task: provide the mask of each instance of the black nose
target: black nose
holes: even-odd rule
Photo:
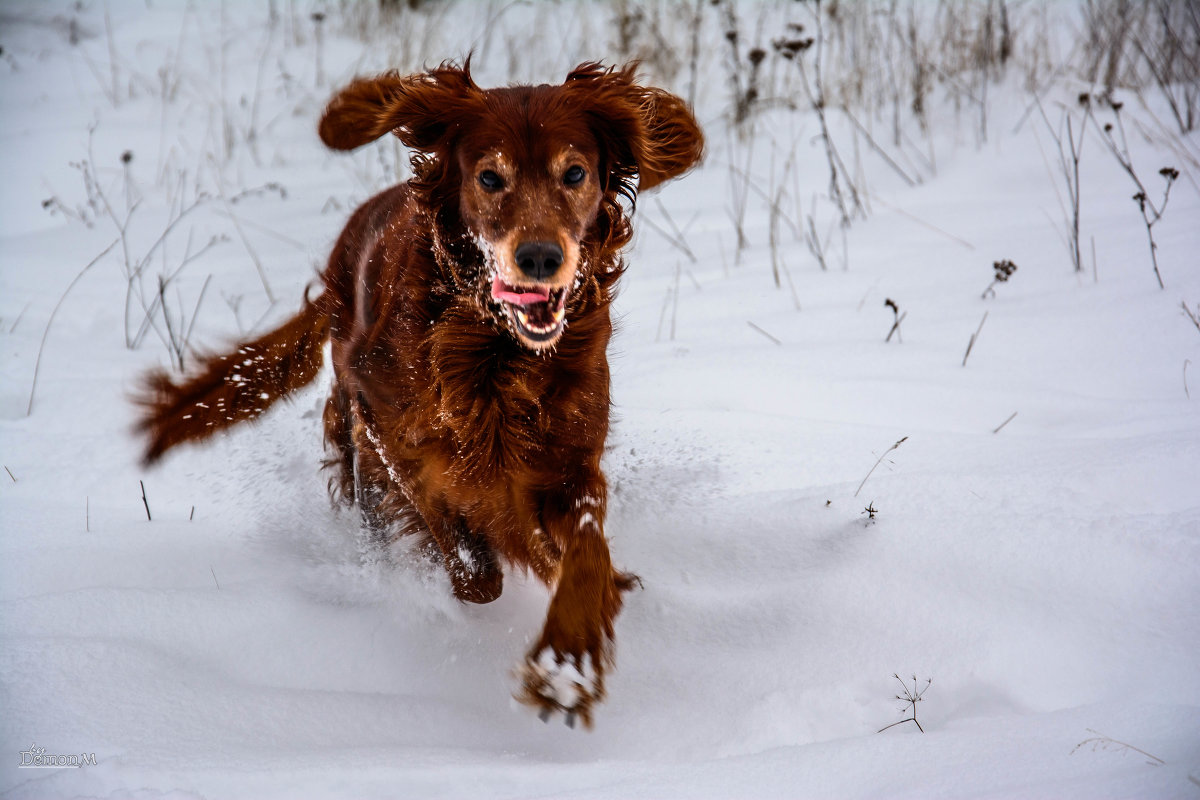
[[[519,269],[527,276],[535,280],[546,280],[554,274],[563,262],[563,250],[557,243],[542,241],[524,242],[516,248],[514,255]]]

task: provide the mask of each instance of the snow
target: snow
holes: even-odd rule
[[[541,694],[557,703],[563,708],[572,709],[579,705],[585,698],[596,696],[595,672],[589,655],[585,654],[579,667],[567,661],[557,662],[554,654],[550,648],[544,648],[526,663],[526,668],[533,674],[527,681],[534,685],[542,685]]]
[[[477,52],[473,64],[482,84],[558,80],[573,63],[598,54],[566,43],[608,40],[604,7],[514,6],[500,15],[451,3],[412,17],[413,35],[366,47],[332,11],[318,43],[308,11],[289,8],[273,29],[263,7],[174,3],[9,3],[0,12],[0,164],[0,462],[0,580],[0,792],[11,798],[384,797],[1197,797],[1200,782],[1200,334],[1180,306],[1200,307],[1198,135],[1167,137],[1161,102],[1126,103],[1134,160],[1151,180],[1165,163],[1183,171],[1154,235],[1166,289],[1158,289],[1130,181],[1093,137],[1081,160],[1085,273],[1070,270],[1052,143],[1036,115],[1015,126],[1030,100],[1016,79],[994,87],[988,141],[951,117],[936,124],[937,174],[910,188],[865,153],[871,214],[841,234],[830,222],[824,155],[811,114],[774,110],[758,120],[752,172],[764,192],[792,150],[803,186],[788,198],[830,231],[827,272],[784,224],[782,289],[774,286],[768,205],[751,192],[743,253],[735,254],[729,157],[746,164],[746,144],[723,121],[728,99],[715,44],[696,100],[710,141],[705,167],[640,202],[611,355],[616,416],[605,465],[610,487],[606,526],[616,564],[643,579],[616,623],[616,662],[591,732],[545,723],[511,699],[515,670],[538,635],[549,597],[531,576],[507,574],[505,595],[486,607],[456,603],[445,575],[400,544],[381,554],[351,514],[331,508],[321,471],[320,418],[329,375],[258,421],[141,469],[129,396],[143,369],[171,363],[162,323],[129,348],[165,274],[217,237],[162,293],[195,347],[214,349],[290,316],[355,204],[405,171],[403,149],[389,141],[349,155],[325,152],[314,129],[328,94],[353,74]],[[99,183],[129,227],[130,256],[150,264],[129,308],[121,245],[64,290],[119,233],[104,211],[90,204],[78,167],[90,151]],[[96,754],[80,769],[18,769],[31,744],[51,754]],[[565,43],[539,56],[501,44],[535,22]],[[904,719],[896,676],[928,687],[916,709],[924,734]],[[209,197],[156,250],[154,242],[200,187]],[[1011,259],[1019,270],[982,300],[998,259]],[[905,312],[900,341],[883,342],[893,322],[885,297]],[[677,225],[696,260],[668,240]],[[41,207],[52,196],[75,216]]]

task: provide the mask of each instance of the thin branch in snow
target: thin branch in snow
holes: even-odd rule
[[[1091,745],[1092,751],[1105,750],[1115,746],[1119,752],[1132,751],[1140,754],[1149,759],[1146,763],[1153,766],[1161,766],[1165,764],[1164,760],[1142,749],[1122,741],[1113,739],[1090,728],[1086,731],[1095,735],[1082,741],[1071,751],[1071,755],[1087,745]]]
[[[905,436],[896,442],[886,451],[881,455],[865,476],[854,494],[856,498],[871,475],[888,454],[897,449],[900,445],[906,441],[908,437]]]
[[[84,267],[69,284],[60,297],[52,311],[45,327],[35,362],[34,371],[27,408],[27,416],[31,415],[33,403],[42,356],[50,328],[57,313],[67,295],[86,272],[112,250],[121,239],[113,240],[113,242]]]
[[[969,242],[930,223],[897,206],[891,205],[877,195],[872,198],[873,202],[877,203],[894,212],[897,213],[931,231],[940,235],[970,250],[975,250],[974,245]]]
[[[9,335],[13,333],[31,304],[32,301],[28,301],[14,320],[8,331]]]
[[[1187,305],[1186,301],[1181,301],[1182,307],[1185,313],[1199,331],[1200,329],[1200,306],[1197,307],[1197,312],[1193,313]]]
[[[747,321],[747,324],[753,329],[777,345],[782,345],[782,341],[777,338],[760,327],[752,321]]]
[[[904,688],[903,694],[896,695],[895,699],[903,701],[906,705],[901,709],[901,713],[908,712],[912,715],[882,728],[876,733],[880,733],[888,729],[907,722],[913,722],[923,734],[923,728],[917,719],[916,709],[917,703],[923,701],[923,696],[931,684],[932,679],[927,679],[926,685],[918,690],[918,682],[916,676],[912,676],[913,684],[910,688],[895,672],[893,677],[901,683]]]
[[[148,502],[143,480],[139,480],[139,484],[141,488],[141,494],[147,515],[148,521],[152,521],[150,510],[148,506]]]
[[[1110,123],[1103,125],[1104,140],[1110,152],[1134,183],[1139,191],[1131,198],[1137,203],[1145,225],[1154,273],[1160,289],[1165,288],[1157,261],[1157,244],[1154,239],[1152,230],[1154,225],[1161,219],[1169,200],[1171,187],[1180,174],[1178,170],[1170,166],[1165,166],[1157,172],[1166,180],[1162,198],[1157,205],[1152,200],[1148,191],[1136,173],[1129,150],[1120,111],[1124,104],[1117,102],[1110,102],[1116,124],[1116,128],[1121,140],[1119,146],[1113,134],[1114,125]]]
[[[1087,124],[1092,115],[1090,108],[1090,96],[1085,93],[1078,98],[1085,109],[1077,136],[1073,126],[1073,119],[1069,109],[1065,109],[1057,129],[1053,126],[1039,100],[1037,106],[1047,131],[1055,143],[1061,176],[1067,192],[1070,207],[1062,206],[1064,218],[1063,229],[1066,235],[1071,261],[1075,272],[1082,272],[1082,260],[1080,246],[1080,171],[1079,167]],[[1036,139],[1040,151],[1040,142]],[[1062,134],[1065,126],[1066,135]],[[1057,196],[1057,183],[1055,189]]]
[[[1017,412],[1014,411],[1011,415],[992,431],[993,434],[996,434],[1002,429],[1017,416]]]
[[[968,358],[987,318],[988,313],[986,310],[977,329],[971,336],[962,362],[962,366],[965,367]]]
[[[894,322],[885,340],[885,343],[889,342],[894,334],[896,336],[898,343],[902,343],[902,337],[900,334],[900,326],[906,317],[907,312],[901,313],[896,302],[890,298],[886,298],[884,306],[893,311],[894,317]]]
[[[270,286],[263,266],[256,252],[252,246],[241,225],[240,218],[233,213],[230,201],[225,191],[219,168],[214,159],[210,155],[209,164],[219,196],[222,201],[224,208],[245,248],[255,266],[266,296],[269,303],[273,306],[276,300]]]

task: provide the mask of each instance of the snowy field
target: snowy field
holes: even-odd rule
[[[835,49],[802,52],[807,74],[769,45],[790,20],[814,29],[811,3],[734,5],[743,46],[764,44],[760,97],[736,124],[728,43],[729,7],[701,4],[694,73],[688,53],[693,6],[435,2],[381,19],[374,4],[5,1],[0,7],[0,462],[0,794],[10,798],[635,797],[1200,797],[1200,323],[1200,154],[1200,133],[1184,133],[1154,83],[1114,90],[1133,166],[1157,205],[1169,165],[1180,172],[1153,233],[1164,289],[1156,281],[1134,183],[1105,144],[1104,126],[1117,118],[1080,71],[1085,22],[1073,5],[1013,4],[1014,60],[934,80],[922,120],[906,104],[856,111],[859,130],[829,103],[829,130],[864,209],[841,228],[818,117],[802,88],[819,56],[833,82]],[[644,579],[617,623],[618,664],[592,732],[543,723],[512,699],[514,668],[541,627],[548,595],[533,579],[510,575],[504,597],[489,606],[458,605],[445,578],[400,549],[382,555],[365,546],[355,515],[330,507],[321,471],[320,413],[327,377],[261,421],[142,470],[127,397],[141,371],[269,327],[292,313],[354,205],[405,174],[407,154],[390,140],[349,155],[325,152],[314,131],[324,101],[352,75],[461,57],[470,50],[479,83],[558,82],[577,61],[644,56],[646,79],[693,98],[709,144],[702,168],[639,202],[612,353],[615,423],[605,467],[613,491],[608,531],[616,562]],[[1079,163],[1081,272],[1070,261],[1070,192],[1060,160],[1067,118],[1083,137]],[[40,749],[85,760],[79,768],[20,769]],[[933,37],[932,5],[903,16]],[[982,298],[1003,259],[1019,269]],[[907,82],[875,64],[874,86]],[[924,690],[911,723],[911,707],[895,695]]]

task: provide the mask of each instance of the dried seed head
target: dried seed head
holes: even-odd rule
[[[998,282],[1006,282],[1009,278],[1017,269],[1017,265],[1010,260],[1006,259],[994,262],[993,266],[995,273],[995,280]]]
[[[776,50],[781,52],[784,57],[791,58],[797,53],[809,49],[814,43],[814,39],[810,37],[806,38],[778,39],[773,41],[773,45]]]

